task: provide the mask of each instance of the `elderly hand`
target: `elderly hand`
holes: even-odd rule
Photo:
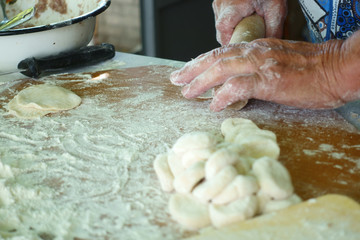
[[[235,27],[243,18],[251,15],[254,13],[256,13],[264,18],[265,23],[266,27],[266,37],[272,37],[281,38],[283,30],[283,24],[286,16],[287,10],[286,0],[256,0],[258,1],[250,0],[213,0],[213,7],[215,15],[217,35],[218,42],[222,45],[227,45],[231,38],[233,31]]]
[[[295,42],[276,39],[259,39],[247,44],[236,44],[222,47],[201,55],[187,64],[181,69],[172,73],[170,79],[174,85],[185,85],[181,92],[187,98],[195,98],[213,87],[221,86],[216,92],[210,106],[213,111],[219,111],[236,102],[253,98],[276,102],[282,104],[304,108],[334,108],[340,106],[348,101],[360,98],[360,70],[356,63],[360,52],[360,30],[346,41],[334,40],[319,44],[315,44],[303,42]]]

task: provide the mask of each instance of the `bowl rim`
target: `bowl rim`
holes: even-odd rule
[[[0,31],[0,36],[15,35],[44,31],[52,29],[59,28],[71,25],[85,20],[91,17],[94,17],[105,11],[110,5],[111,4],[111,0],[105,0],[102,5],[92,11],[82,15],[63,21],[50,24],[37,26],[33,27],[17,29],[15,29],[4,31]]]

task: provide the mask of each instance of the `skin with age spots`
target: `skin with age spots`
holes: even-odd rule
[[[347,102],[360,99],[360,69],[357,64],[360,53],[360,31],[356,31],[348,40],[332,40],[318,44],[303,42],[289,41],[272,38],[259,39],[248,43],[231,44],[223,46],[201,55],[187,64],[181,69],[172,73],[170,79],[173,84],[184,86],[181,93],[187,98],[196,98],[211,88],[218,87],[210,106],[210,110],[219,111],[236,102],[254,98],[302,108],[322,109],[339,107]],[[234,1],[214,1],[213,5],[217,21],[217,30],[223,35],[233,33],[228,29],[222,28],[225,23],[234,26],[239,22],[233,23],[233,19],[225,22],[223,14],[230,14],[234,11],[223,10],[229,8],[237,9],[239,15],[245,16],[250,15],[244,9],[251,8],[250,14],[254,12],[264,17],[266,24],[277,19],[277,17],[272,20],[269,14],[266,20],[264,13],[259,11],[272,2],[276,3],[283,2],[274,0],[260,1],[232,0]],[[228,36],[219,42],[226,44]],[[267,36],[271,36],[268,29],[268,24],[266,30]],[[279,28],[283,25],[280,20]],[[241,6],[245,8],[240,10]]]
[[[357,59],[360,53],[360,30],[346,40],[332,40],[319,44],[315,44],[304,42],[287,41],[278,39],[259,39],[247,44],[235,44],[222,47],[201,55],[187,64],[180,70],[173,72],[170,80],[177,85],[185,85],[182,92],[187,99],[197,97],[211,88],[223,85],[216,92],[210,107],[214,111],[219,111],[231,104],[238,101],[253,98],[276,102],[282,104],[304,108],[333,108],[338,107],[349,101],[360,99],[360,82],[358,78],[360,70],[356,65]]]

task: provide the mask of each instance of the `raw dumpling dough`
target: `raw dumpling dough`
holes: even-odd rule
[[[256,214],[257,208],[257,200],[256,196],[249,195],[245,198],[236,200],[226,205],[219,205],[211,204],[209,207],[209,212],[211,221],[215,227],[220,227],[248,219],[252,217]]]
[[[278,160],[280,149],[277,143],[276,136],[273,132],[261,129],[250,120],[239,118],[228,118],[221,126],[221,136],[204,132],[194,132],[186,134],[179,138],[167,153],[158,155],[154,162],[155,171],[164,191],[175,191],[169,202],[169,211],[174,220],[189,229],[197,229],[211,224],[217,228],[253,217],[257,214],[263,214],[281,209],[302,201],[294,192],[290,176],[286,168]]]
[[[173,219],[181,224],[188,229],[196,229],[207,226],[211,223],[209,215],[208,206],[195,199],[192,195],[188,195],[176,193],[171,196],[169,202],[169,211]]]
[[[21,91],[9,102],[8,107],[10,113],[15,115],[20,118],[30,119],[37,118],[41,117],[49,113],[56,112],[64,110],[68,110],[77,107],[81,102],[81,98],[71,91],[61,87],[53,85],[46,84],[37,85],[31,86]]]
[[[290,175],[286,168],[279,162],[273,159],[266,157],[262,157],[264,158],[259,159],[254,163],[253,168],[254,175],[257,177],[261,190],[272,198],[278,200],[285,199],[292,195],[294,190],[291,181]]]

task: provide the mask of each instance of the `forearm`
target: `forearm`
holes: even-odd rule
[[[340,50],[341,53],[339,61],[339,68],[338,75],[336,76],[339,88],[337,90],[339,94],[343,101],[347,102],[360,99],[360,31],[357,31],[349,38],[345,41],[343,43]]]

